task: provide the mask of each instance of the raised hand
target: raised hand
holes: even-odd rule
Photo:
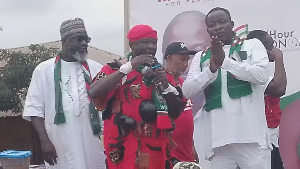
[[[217,68],[219,68],[222,66],[215,61],[215,57],[212,55],[210,59],[210,63],[209,67],[211,72],[214,73],[219,69]]]
[[[146,55],[141,55],[137,56],[131,60],[132,69],[134,70],[137,69],[140,65],[144,65],[144,64],[149,66],[153,64],[155,59],[153,55],[149,54],[144,54]]]
[[[282,60],[283,58],[283,54],[281,50],[277,48],[273,47],[272,50],[268,50],[267,52],[269,57],[269,60],[272,62],[277,60],[280,59]]]
[[[225,45],[221,42],[223,41],[220,41],[218,37],[214,36],[212,36],[212,38],[210,50],[212,54],[212,58],[213,57],[215,62],[217,63],[215,64],[222,65],[225,57],[225,54],[223,49],[223,45]]]

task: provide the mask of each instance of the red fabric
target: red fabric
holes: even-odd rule
[[[141,148],[140,152],[149,154],[150,159],[149,160],[149,169],[164,169],[165,167],[165,162],[168,158],[166,155],[166,150],[169,140],[167,136],[161,132],[158,138],[156,140],[156,124],[154,123],[155,124],[151,124],[152,128],[152,133],[153,131],[152,137],[148,137],[142,136],[141,139]],[[131,88],[132,85],[136,85],[140,84],[141,86],[140,94],[141,98],[139,99],[133,99],[129,91],[128,98],[130,102],[127,101],[125,94],[125,92],[120,92],[121,99],[123,103],[122,109],[123,113],[133,118],[138,122],[142,122],[142,120],[139,113],[139,107],[140,103],[144,100],[152,99],[152,88],[154,87],[149,87],[145,86],[142,82],[142,74],[141,74],[136,71],[133,71],[127,75],[127,79],[130,79],[138,75],[134,82],[130,84],[121,86],[121,91],[124,91],[126,87],[127,88]],[[137,149],[132,148],[131,145],[137,143],[137,139],[135,139],[130,142],[124,143],[127,144],[129,148],[130,146],[130,151],[136,151]],[[150,145],[154,147],[161,147],[163,151],[154,151],[150,149],[146,146],[146,144]],[[131,164],[132,167],[125,166],[118,168],[120,169],[127,168],[125,167],[132,169],[133,165]],[[131,158],[136,158],[135,153]],[[137,169],[137,166],[133,166],[136,167]]]
[[[157,39],[157,32],[150,27],[151,26],[145,25],[137,25],[133,27],[128,33],[127,38],[128,38],[130,42],[134,42],[142,39],[149,38],[153,38]]]
[[[94,99],[93,100],[94,104],[98,111],[103,111],[105,108],[107,101],[113,96],[120,91],[116,90],[113,90],[105,97]],[[107,65],[106,64],[96,76],[93,80],[94,83],[96,81],[99,74],[104,74],[109,75],[117,71],[118,70],[112,69]]]
[[[170,119],[168,115],[168,112],[166,111],[158,111],[157,118],[157,127],[160,129],[171,129],[173,126]],[[170,78],[168,78],[169,83],[173,83],[174,79]]]
[[[157,127],[160,129],[172,129],[173,127],[173,126],[170,119],[168,115],[168,112],[166,111],[157,111]]]
[[[187,100],[187,104],[184,111],[182,113],[175,121],[175,129],[172,134],[173,141],[177,144],[176,148],[171,150],[171,157],[174,157],[181,161],[194,161],[193,150],[193,139],[194,125],[192,109],[192,105],[191,100]],[[184,80],[181,78],[179,78],[179,83],[177,84],[174,79],[170,74],[167,74],[168,81],[172,83],[175,86],[182,86]],[[185,97],[184,100],[186,100]]]
[[[92,78],[90,72],[90,70],[87,62],[82,62],[82,67],[83,65],[86,70],[86,72],[87,70],[89,74],[85,73],[90,76],[89,77],[91,80]],[[86,82],[86,88],[89,93],[90,90],[90,85],[91,85],[86,79],[85,84]],[[88,98],[91,103],[92,100],[89,94],[88,93]]]
[[[181,161],[194,161],[193,150],[193,134],[194,128],[193,115],[191,109],[190,110],[184,111],[180,116],[180,117],[175,120],[175,125],[176,125],[175,129],[172,134],[173,141],[177,144],[176,148],[171,150],[171,156],[176,158]]]
[[[282,112],[280,108],[280,99],[279,97],[265,96],[265,110],[267,122],[269,128],[275,128],[279,126]]]
[[[137,75],[137,77],[131,84],[119,86],[118,88],[112,91],[105,101],[107,101],[111,94],[115,94],[117,99],[121,101],[122,109],[122,113],[135,119],[139,124],[142,120],[139,114],[139,106],[142,101],[148,99],[152,99],[152,87],[146,87],[142,82],[142,75],[136,71],[133,71],[127,75],[127,79],[131,79]],[[136,152],[138,148],[138,141],[133,131],[127,136],[123,138],[125,149],[124,159],[118,164],[113,164],[109,157],[109,152],[110,152],[117,148],[110,147],[109,144],[117,143],[118,131],[117,126],[113,123],[113,119],[115,115],[114,115],[109,119],[104,121],[104,146],[107,157],[107,161],[109,169],[138,169],[138,165],[135,165],[136,156]],[[165,169],[165,161],[169,159],[166,152],[169,142],[168,136],[161,132],[156,140],[156,124],[151,124],[153,133],[151,137],[141,136],[141,142],[140,153],[144,153],[149,154],[149,169]],[[138,99],[132,97],[130,90],[133,85],[139,85],[141,86],[139,94],[142,97]],[[104,66],[101,71],[106,73],[108,75],[114,72],[109,66]],[[148,144],[154,147],[161,147],[162,151],[154,151],[148,148],[145,144]],[[124,90],[129,89],[127,98]]]
[[[285,169],[299,169],[300,167],[300,161],[299,157],[297,153],[297,146],[300,141],[300,121],[299,123],[300,115],[299,111],[300,109],[300,99],[297,99],[297,100],[289,104],[283,111],[280,125],[279,136],[280,134],[279,140],[279,144],[280,154],[285,167]]]

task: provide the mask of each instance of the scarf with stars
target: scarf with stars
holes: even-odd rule
[[[62,105],[62,93],[60,84],[61,82],[61,56],[60,58],[61,53],[56,56],[55,63],[54,73],[55,93],[55,106],[56,114],[54,120],[54,124],[62,124],[66,122],[66,120]],[[90,123],[92,128],[93,134],[97,136],[101,133],[101,127],[100,122],[99,113],[95,108],[95,106],[91,99],[91,98],[88,94],[88,98],[90,102],[89,105],[90,119]],[[86,61],[81,63],[82,65],[84,77],[85,80],[87,93],[89,93],[90,86],[92,81],[92,79],[89,68],[88,64]]]

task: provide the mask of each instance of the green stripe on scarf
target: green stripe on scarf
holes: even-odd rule
[[[66,121],[62,105],[62,93],[60,85],[61,79],[61,60],[59,55],[56,57],[55,62],[54,74],[55,92],[55,106],[56,114],[54,120],[54,124],[61,124],[66,122]]]
[[[62,102],[62,95],[60,83],[61,81],[61,59],[60,57],[61,53],[59,53],[55,60],[54,76],[55,90],[55,106],[56,114],[54,120],[54,124],[62,124],[66,122],[66,120],[63,109]],[[101,133],[101,129],[99,113],[95,108],[95,106],[91,99],[89,95],[88,96],[90,103],[89,102],[90,121],[91,127],[94,135],[98,135]],[[81,62],[82,66],[86,71],[85,71],[83,71],[85,82],[86,84],[87,94],[89,94],[89,88],[91,84],[91,76],[86,73],[86,72],[87,71],[90,75],[90,71],[87,62]]]
[[[218,71],[218,75],[215,81],[208,86],[205,90],[204,92],[206,100],[206,104],[204,105],[204,109],[208,112],[209,112],[214,109],[218,108],[222,108],[222,104],[221,95],[222,95],[221,88],[221,70],[219,67]],[[231,98],[239,98],[252,94],[252,88],[250,83],[246,81],[236,79],[230,72],[227,72],[227,90],[230,97]],[[236,52],[237,53],[240,51],[243,43],[244,42],[237,37],[233,40],[229,53],[229,56]],[[200,68],[202,72],[203,67],[203,63],[211,58],[211,51],[208,49],[207,51],[203,53],[201,59],[200,64]]]

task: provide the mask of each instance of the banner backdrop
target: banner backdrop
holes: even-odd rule
[[[204,50],[209,44],[210,38],[206,32],[205,15],[211,9],[215,7],[223,7],[229,10],[232,19],[238,32],[241,36],[245,36],[247,32],[256,29],[266,30],[274,39],[274,45],[282,50],[284,54],[284,62],[286,70],[288,83],[287,87],[286,94],[282,99],[281,104],[282,109],[284,109],[297,99],[300,105],[300,75],[300,29],[299,14],[300,0],[210,0],[128,0],[128,14],[129,24],[128,29],[138,24],[148,24],[158,31],[158,48],[156,56],[162,63],[163,52],[168,44],[174,41],[182,41],[192,50]],[[273,70],[271,65],[270,75]],[[125,34],[129,31],[126,29]]]

